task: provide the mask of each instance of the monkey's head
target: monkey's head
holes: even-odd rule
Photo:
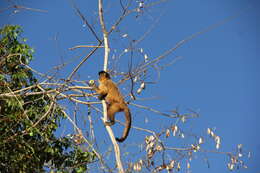
[[[99,79],[102,79],[100,80],[105,79],[110,79],[110,77],[109,73],[108,73],[104,71],[101,71],[97,74],[99,74]]]

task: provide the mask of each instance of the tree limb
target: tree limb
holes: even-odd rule
[[[108,59],[109,53],[110,51],[108,39],[108,33],[105,27],[103,12],[103,1],[101,0],[98,1],[99,16],[100,22],[102,29],[103,34],[105,51],[104,58],[104,71],[107,71]],[[115,139],[115,137],[112,130],[110,126],[106,126],[106,129],[109,134],[109,135],[114,147],[115,154],[117,165],[118,170],[120,173],[124,173],[124,171],[121,160],[120,153],[120,149],[118,144]],[[107,106],[105,102],[105,100],[102,100],[104,120],[105,123],[107,120]]]

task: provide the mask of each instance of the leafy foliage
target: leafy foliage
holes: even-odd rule
[[[30,68],[27,66],[32,59],[33,49],[26,44],[26,40],[20,37],[22,31],[20,26],[7,25],[0,30],[0,94],[7,93],[13,93],[13,95],[5,96],[0,96],[0,170],[4,170],[7,172],[41,172],[48,169],[65,172],[84,172],[87,168],[87,163],[94,161],[95,155],[91,152],[83,151],[77,143],[68,137],[57,138],[54,134],[59,125],[60,120],[65,117],[60,107],[53,101],[52,96],[42,92],[41,88],[37,86],[37,80],[34,76]],[[27,91],[40,93],[31,95]],[[30,89],[24,89],[30,87]]]

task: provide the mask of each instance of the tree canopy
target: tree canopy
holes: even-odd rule
[[[16,93],[13,95],[1,95],[0,100],[0,161],[0,170],[4,170],[7,172],[41,172],[46,169],[59,170],[63,172],[69,171],[84,172],[87,168],[87,163],[95,161],[95,154],[84,149],[76,142],[70,136],[56,137],[55,132],[60,122],[64,117],[61,107],[55,102],[52,96],[42,93],[41,87],[37,85],[37,80],[33,74],[31,69],[27,66],[33,58],[33,49],[26,44],[26,39],[21,37],[22,30],[20,26],[14,25],[7,25],[0,29],[0,93]],[[30,91],[37,94],[26,94],[23,89],[30,87]]]

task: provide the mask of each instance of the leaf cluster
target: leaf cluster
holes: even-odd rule
[[[61,119],[65,117],[60,106],[48,95],[43,93],[35,95],[27,95],[26,92],[38,92],[42,90],[37,85],[37,80],[28,66],[33,57],[33,49],[26,44],[26,39],[21,38],[22,30],[20,26],[8,25],[0,29],[0,94],[5,93],[12,93],[19,90],[19,94],[7,97],[0,97],[0,170],[7,172],[42,172],[46,170],[52,170],[66,172],[84,172],[87,168],[87,164],[94,161],[95,156],[92,152],[84,151],[70,137],[56,137],[54,133],[59,126]],[[32,86],[30,90],[22,90],[24,88]]]

